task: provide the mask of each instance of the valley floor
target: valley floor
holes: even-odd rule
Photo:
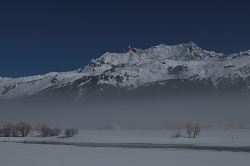
[[[249,153],[245,152],[215,151],[207,150],[173,149],[135,148],[107,147],[87,147],[64,145],[50,145],[17,143],[24,141],[43,141],[68,142],[83,142],[106,143],[143,143],[166,144],[189,144],[203,146],[239,146],[243,147],[250,146],[250,130],[202,130],[201,134],[198,138],[194,139],[183,137],[176,139],[170,138],[172,134],[176,132],[175,130],[123,130],[119,131],[80,131],[78,135],[72,138],[55,137],[47,138],[41,138],[35,134],[26,138],[0,138],[0,166],[47,166],[58,165],[62,166],[75,165],[75,166],[80,165],[92,166],[96,165],[111,166],[142,166],[163,165],[180,166],[178,165],[196,166],[225,165],[229,166],[242,165],[248,165],[250,161]],[[185,130],[181,132],[185,135]]]

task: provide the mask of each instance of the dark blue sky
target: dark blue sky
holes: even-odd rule
[[[242,51],[250,49],[250,1],[246,0],[210,0],[208,1],[198,0],[121,0],[43,0],[39,1],[35,0],[8,0],[4,1],[0,1],[0,76],[5,77],[16,77],[40,74],[44,74],[51,71],[68,71],[76,69],[87,64],[91,59],[96,58],[107,52],[121,52],[127,49],[128,44],[130,46],[145,49],[149,47],[163,43],[170,45],[183,43],[193,41],[204,49],[219,52],[229,53]]]

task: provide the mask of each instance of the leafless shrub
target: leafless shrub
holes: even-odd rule
[[[6,124],[5,124],[1,130],[1,136],[6,137],[11,137],[12,133],[12,131],[13,125],[10,123]]]
[[[57,128],[54,128],[52,129],[46,125],[42,125],[44,126],[37,126],[36,129],[41,135],[42,136],[44,137],[57,136],[61,134],[61,129]]]
[[[196,123],[186,123],[186,127],[187,133],[191,139],[192,137],[195,138],[199,135],[200,131],[201,133],[200,125]]]
[[[181,135],[181,133],[179,129],[176,133],[171,136],[171,138],[179,138]]]
[[[197,137],[201,131],[200,126],[199,124],[194,124],[194,129],[193,138]]]
[[[18,124],[18,128],[22,137],[27,137],[27,135],[34,131],[34,128],[32,124],[27,123],[23,122],[19,122]]]
[[[20,126],[16,125],[13,125],[12,128],[12,137],[18,137],[20,134],[19,128],[18,127]]]
[[[193,124],[191,123],[186,123],[186,127],[187,133],[185,134],[188,134],[190,138],[192,138],[193,128]]]
[[[78,129],[74,128],[70,127],[72,128],[66,128],[64,132],[64,135],[67,137],[73,137],[78,134]]]
[[[40,134],[41,136],[45,137],[49,137],[51,133],[51,128],[50,128],[46,125],[45,124],[41,126],[37,126],[36,129]]]
[[[4,129],[0,128],[0,137],[3,137],[3,130]]]
[[[50,137],[51,136],[56,136],[60,135],[62,130],[58,128],[53,128],[51,131]]]

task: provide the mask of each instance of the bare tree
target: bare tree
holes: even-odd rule
[[[58,128],[54,128],[52,129],[46,125],[45,124],[42,126],[37,126],[36,129],[43,137],[57,136],[60,135],[62,130]]]
[[[78,134],[78,129],[74,128],[70,128],[72,129],[72,137]]]
[[[20,135],[19,126],[17,125],[13,125],[12,128],[12,137],[18,137]]]
[[[27,135],[31,133],[31,131],[32,133],[34,129],[33,125],[32,125],[28,123],[23,122],[19,122],[18,124],[18,128],[22,137],[27,137]]]
[[[45,124],[41,126],[37,126],[36,129],[41,135],[41,136],[45,137],[49,137],[51,135],[51,131],[52,129]]]
[[[58,128],[56,128],[56,127],[52,129],[51,132],[50,136],[57,136],[61,134],[62,130]]]
[[[200,126],[200,125],[196,123],[197,124],[193,124],[194,126],[193,138],[197,137],[201,131]]]
[[[5,124],[1,130],[2,136],[5,137],[11,137],[12,133],[12,131],[13,125],[10,123],[6,124]]]
[[[187,133],[185,134],[188,134],[190,138],[196,138],[199,134],[201,132],[200,125],[196,123],[186,123],[186,127]]]
[[[70,137],[71,136],[71,132],[70,129],[66,128],[68,129],[65,129],[64,134],[66,137]]]
[[[66,128],[64,132],[64,135],[67,137],[73,137],[78,134],[78,129],[72,127],[70,128]]]
[[[192,138],[193,128],[193,124],[191,123],[186,123],[186,127],[187,133],[185,134],[188,134],[190,138]]]
[[[4,129],[0,128],[0,136],[3,137],[3,130]]]

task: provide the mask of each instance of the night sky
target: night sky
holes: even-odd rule
[[[184,43],[192,41],[204,49],[219,52],[229,53],[242,51],[250,49],[250,1],[246,0],[171,0],[87,0],[0,0],[0,77],[17,77],[41,74],[53,71],[57,72],[75,70],[87,64],[91,59],[96,58],[107,52],[121,52],[127,49],[128,46],[145,49],[162,43],[169,45]]]

